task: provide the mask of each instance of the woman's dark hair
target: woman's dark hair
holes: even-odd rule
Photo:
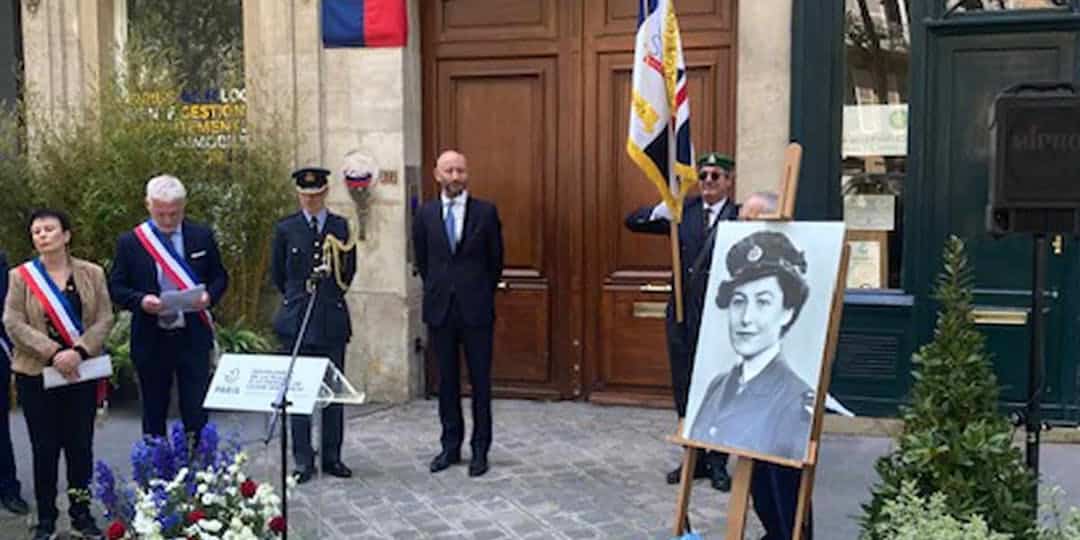
[[[27,223],[27,231],[30,232],[34,221],[41,219],[54,218],[60,223],[61,229],[64,232],[70,231],[71,227],[70,220],[66,213],[61,211],[48,208],[39,208],[32,212]]]

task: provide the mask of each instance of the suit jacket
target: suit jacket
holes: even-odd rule
[[[412,226],[416,268],[423,281],[424,288],[423,305],[423,321],[430,326],[445,325],[452,299],[455,295],[465,323],[470,326],[493,325],[495,316],[494,296],[503,271],[504,257],[501,223],[495,205],[469,195],[465,209],[465,221],[456,251],[451,252],[444,224],[441,198],[425,203],[419,210]]]
[[[685,200],[682,221],[679,227],[680,255],[681,268],[683,276],[684,326],[685,335],[673,337],[684,341],[692,359],[701,318],[705,291],[712,258],[713,234],[720,222],[738,219],[738,205],[727,199],[711,229],[706,227],[704,203],[699,195]],[[626,218],[625,225],[633,232],[662,235],[670,235],[670,222],[666,219],[650,219],[653,206],[644,206],[633,212]],[[670,323],[675,320],[673,294],[668,303],[666,315]]]
[[[697,441],[756,452],[800,461],[804,459],[809,438],[814,400],[814,391],[789,368],[782,354],[778,355],[739,392],[739,378],[742,370],[737,368],[713,379],[706,391],[691,428],[690,438]]]
[[[138,361],[152,352],[152,344],[158,339],[159,332],[157,316],[145,312],[141,307],[141,299],[148,294],[161,294],[158,278],[157,264],[130,230],[119,236],[112,268],[109,278],[109,291],[114,303],[124,309],[132,312],[131,333],[131,353],[133,360]],[[204,284],[210,297],[211,307],[218,304],[228,288],[228,274],[222,263],[220,252],[213,232],[209,228],[184,219],[181,226],[185,260],[194,273],[198,282]],[[209,352],[213,346],[213,332],[195,313],[186,313],[185,323],[191,337],[190,346],[194,353]]]
[[[11,364],[11,370],[29,376],[39,375],[55,354],[66,347],[50,338],[48,334],[44,307],[33,293],[29,292],[26,283],[15,268],[7,273],[9,284],[3,314],[3,322],[14,344],[14,353]],[[71,258],[72,275],[81,300],[83,333],[76,343],[93,356],[101,354],[105,340],[112,326],[113,314],[104,271],[100,266],[78,258]]]
[[[349,232],[347,219],[328,212],[322,231],[317,238],[312,232],[302,212],[297,212],[278,221],[275,225],[273,238],[271,272],[273,283],[282,296],[282,303],[274,318],[274,329],[283,342],[290,345],[295,341],[309,298],[306,285],[314,267],[315,244],[319,241],[320,251],[324,237],[330,234],[343,241],[348,239]],[[303,344],[307,346],[327,348],[347,342],[352,336],[349,311],[345,298],[345,292],[338,287],[336,279],[332,274],[330,278],[319,280],[316,299]],[[341,278],[348,284],[352,282],[356,269],[356,248],[342,255]]]

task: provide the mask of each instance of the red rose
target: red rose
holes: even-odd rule
[[[108,526],[106,533],[107,540],[120,540],[126,533],[126,528],[124,524],[119,521],[114,521]]]
[[[188,524],[194,524],[203,519],[205,519],[206,515],[202,510],[195,510],[188,513],[186,517]]]
[[[250,498],[254,496],[256,492],[257,488],[257,484],[253,480],[249,479],[243,482],[240,487],[240,491],[242,495],[246,498]]]
[[[269,528],[272,532],[280,534],[284,532],[286,527],[286,519],[282,516],[276,516],[270,520],[269,524]]]

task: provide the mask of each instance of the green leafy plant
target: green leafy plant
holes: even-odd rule
[[[1039,540],[1080,540],[1080,509],[1072,507],[1067,511],[1063,510],[1061,500],[1064,492],[1058,485],[1046,491],[1043,499],[1045,501],[1041,513],[1047,517],[1047,522],[1042,525],[1039,532]]]
[[[1034,477],[1025,467],[1020,451],[1013,446],[1011,429],[1007,421],[997,410],[998,386],[985,351],[985,338],[975,327],[972,318],[973,293],[971,272],[962,241],[954,236],[945,241],[944,270],[937,280],[934,296],[940,307],[933,340],[914,355],[914,382],[910,405],[902,410],[904,428],[898,437],[896,450],[878,461],[875,467],[881,480],[872,490],[872,501],[863,507],[863,538],[878,540],[893,539],[879,533],[879,525],[890,518],[885,512],[886,504],[901,497],[903,487],[909,483],[919,496],[928,496],[937,493],[944,497],[949,514],[963,522],[972,516],[983,516],[991,530],[1007,534],[1019,540],[1036,538],[1037,532],[1034,523]]]
[[[119,388],[123,386],[135,384],[135,370],[130,354],[130,344],[131,316],[130,312],[119,312],[116,317],[112,328],[107,336],[105,344],[113,363],[113,374],[110,381],[113,388]]]
[[[222,353],[242,353],[246,354],[270,352],[274,349],[272,341],[256,330],[245,325],[244,320],[239,320],[229,325],[222,325],[217,328],[215,337]]]
[[[896,498],[885,502],[881,510],[881,519],[875,523],[872,532],[875,537],[893,540],[1010,540],[1012,535],[992,532],[981,515],[974,515],[963,519],[959,519],[950,514],[944,495],[939,492],[933,494],[926,498],[920,496],[914,482],[904,481]]]

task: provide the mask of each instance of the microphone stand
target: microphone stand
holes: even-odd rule
[[[288,398],[288,390],[291,383],[291,379],[304,336],[305,336],[318,291],[318,282],[324,275],[317,269],[307,281],[307,289],[309,293],[309,298],[298,333],[292,348],[290,362],[284,379],[275,400],[272,404],[273,412],[268,424],[264,444],[269,445],[275,431],[277,422],[281,423],[280,436],[280,448],[281,468],[280,479],[281,485],[282,515],[285,520],[285,527],[282,533],[282,539],[287,540],[289,525],[287,488],[288,436],[287,408],[293,403]]]

